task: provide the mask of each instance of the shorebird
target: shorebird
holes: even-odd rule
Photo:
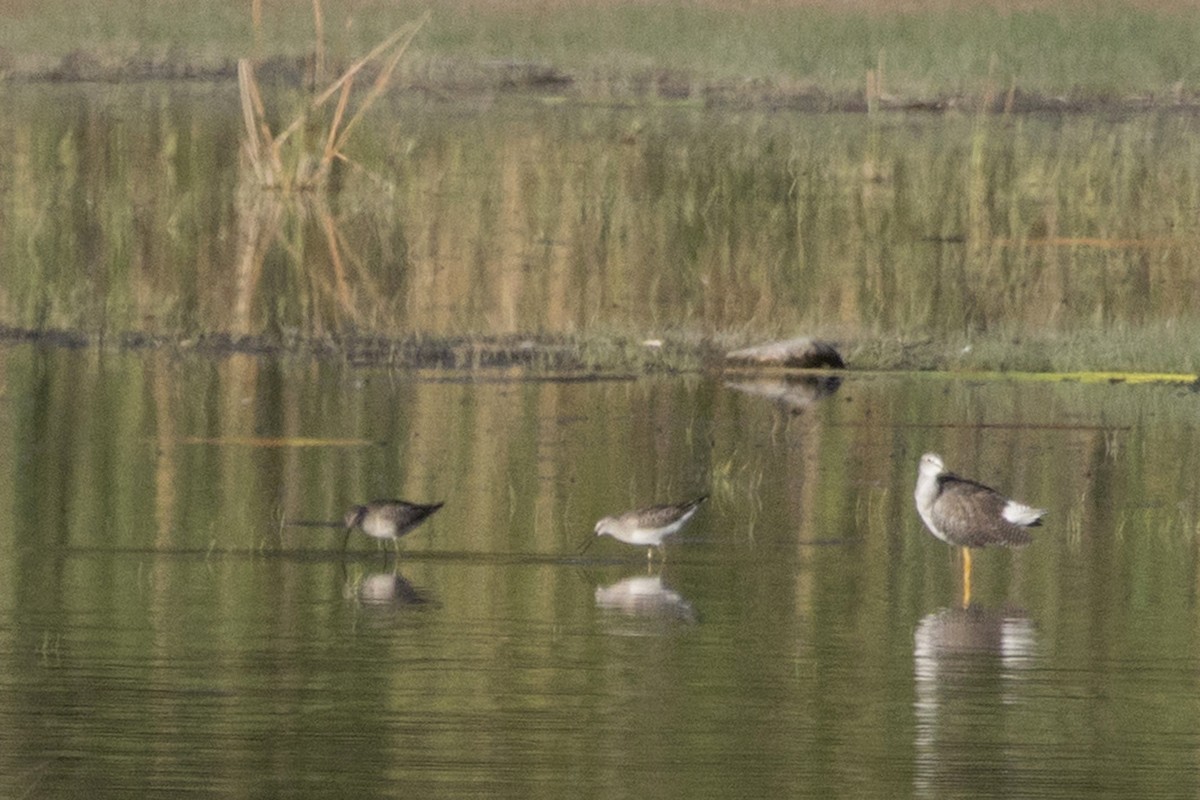
[[[344,522],[346,533],[343,545],[343,552],[347,547],[351,531],[356,527],[375,539],[395,542],[443,506],[442,502],[427,505],[412,503],[401,500],[375,500],[366,504],[352,507],[345,515]]]
[[[595,537],[609,535],[618,540],[630,544],[647,546],[647,561],[652,560],[654,548],[658,548],[661,556],[664,538],[675,533],[692,517],[701,503],[707,499],[707,494],[693,500],[678,504],[658,505],[626,512],[617,516],[607,516],[598,521],[595,527]],[[594,541],[594,536],[585,543],[584,550]]]
[[[963,606],[968,606],[970,599],[971,548],[991,546],[1023,546],[1033,540],[1027,528],[1039,526],[1046,511],[1005,497],[990,487],[947,471],[941,457],[933,453],[926,453],[921,457],[914,497],[918,512],[925,525],[934,536],[947,543],[963,549]]]

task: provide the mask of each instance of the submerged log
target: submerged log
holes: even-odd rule
[[[726,361],[733,364],[803,368],[844,368],[845,364],[839,353],[831,343],[807,337],[799,337],[792,339],[741,349],[727,354]]]

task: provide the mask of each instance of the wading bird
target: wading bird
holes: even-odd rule
[[[346,533],[343,545],[343,553],[347,547],[351,531],[357,527],[369,536],[382,541],[392,540],[398,552],[398,539],[406,534],[443,506],[443,501],[427,505],[412,503],[401,500],[375,500],[366,504],[352,507],[345,515],[344,522]]]
[[[617,516],[607,516],[598,521],[594,531],[595,535],[584,544],[584,551],[598,536],[607,535],[629,544],[647,546],[647,561],[652,560],[654,548],[658,549],[662,558],[663,540],[678,531],[694,514],[699,505],[708,498],[704,495],[696,499],[678,504],[658,505],[626,512]]]
[[[948,472],[941,457],[933,453],[926,453],[920,458],[918,476],[914,496],[918,512],[925,525],[934,536],[947,543],[961,548],[963,557],[963,607],[970,603],[971,548],[991,546],[1023,546],[1033,540],[1027,528],[1038,526],[1046,512],[1005,497],[989,487],[975,481]]]

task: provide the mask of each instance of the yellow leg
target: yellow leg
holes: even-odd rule
[[[970,605],[971,593],[971,559],[970,548],[962,547],[963,565],[963,590],[962,607],[966,608]]]

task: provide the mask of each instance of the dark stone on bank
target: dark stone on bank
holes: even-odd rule
[[[747,365],[768,367],[813,368],[845,368],[845,362],[831,343],[809,337],[801,337],[747,348],[731,352],[726,355],[727,363],[737,365]]]

